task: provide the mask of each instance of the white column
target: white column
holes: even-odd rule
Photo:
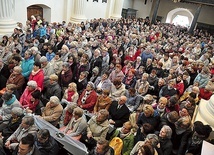
[[[79,23],[86,20],[85,12],[86,6],[86,2],[88,1],[84,0],[73,0],[73,7],[74,5],[73,10],[73,12],[71,18],[70,17],[71,22],[75,23]]]
[[[15,0],[0,0],[0,35],[3,35],[12,34],[14,29],[16,26],[16,22],[13,18],[15,6]]]
[[[118,19],[122,17],[121,15],[123,6],[124,0],[115,0],[113,7],[114,7],[113,10],[111,17],[111,18]]]
[[[196,108],[195,116],[193,116],[193,121],[200,121],[204,123],[205,124],[209,124],[212,128],[214,131],[214,96],[213,94],[209,100],[207,100],[201,99],[201,100],[197,109]]]

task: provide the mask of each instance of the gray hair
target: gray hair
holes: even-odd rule
[[[69,68],[69,63],[67,62],[63,62],[62,66],[67,67],[65,68]]]
[[[59,104],[60,102],[59,98],[56,96],[51,96],[50,98],[50,102],[54,103],[55,104]]]
[[[38,50],[38,48],[37,47],[33,47],[29,50],[36,51],[34,52],[39,53]]]
[[[22,120],[23,121],[25,121],[25,125],[26,124],[30,126],[34,125],[34,117],[32,116],[27,115],[23,117]]]
[[[24,112],[22,108],[18,107],[13,107],[15,108],[11,108],[13,109],[11,110],[13,114],[15,114],[17,116],[22,116]]]
[[[33,88],[37,88],[37,84],[36,81],[31,80],[31,81],[28,82],[27,85],[33,87]]]
[[[170,139],[172,135],[172,129],[167,125],[165,125],[161,128],[164,128],[166,132],[166,138]]]
[[[22,68],[19,66],[15,66],[13,70],[16,70],[16,72],[21,73],[22,72]]]
[[[40,63],[45,62],[47,62],[47,58],[44,56],[43,55],[40,59]]]
[[[146,137],[146,139],[151,141],[151,145],[153,146],[157,146],[158,142],[159,144],[159,139],[157,135],[155,134],[148,134]]]

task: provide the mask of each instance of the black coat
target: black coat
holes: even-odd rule
[[[58,143],[56,141],[53,137],[50,137],[47,142],[43,143],[43,144],[39,142],[36,140],[35,143],[36,148],[41,152],[41,155],[58,155],[59,149]]]
[[[167,138],[168,139],[165,139],[159,138],[160,146],[160,148],[155,147],[157,148],[156,149],[158,153],[158,155],[171,155],[172,149],[173,144],[172,144],[171,140]]]
[[[110,107],[109,108],[109,119],[113,119],[111,120],[115,121],[115,123],[114,127],[121,127],[124,125],[122,124],[129,120],[129,116],[130,114],[129,110],[125,104],[119,109],[118,108],[118,101],[113,101]]]

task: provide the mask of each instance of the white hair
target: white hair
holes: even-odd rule
[[[32,80],[28,82],[27,85],[33,87],[33,88],[37,88],[37,82]]]

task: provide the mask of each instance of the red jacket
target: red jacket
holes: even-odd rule
[[[175,87],[178,91],[180,96],[183,94],[184,90],[184,83],[182,82],[178,82],[180,83],[177,83]]]
[[[200,98],[207,100],[209,100],[212,95],[212,92],[204,90],[206,89],[204,88],[200,88],[199,98],[202,99]]]
[[[29,77],[29,81],[32,80],[37,82],[37,86],[40,88],[42,89],[40,90],[43,90],[44,84],[44,74],[42,69],[40,69],[39,72],[34,75],[33,76],[32,71]]]
[[[80,96],[78,100],[78,106],[82,107],[81,108],[90,112],[93,112],[93,110],[97,100],[97,94],[93,89],[92,91],[88,96],[86,99],[85,103],[83,104],[81,101],[86,92],[86,90],[84,90]]]

